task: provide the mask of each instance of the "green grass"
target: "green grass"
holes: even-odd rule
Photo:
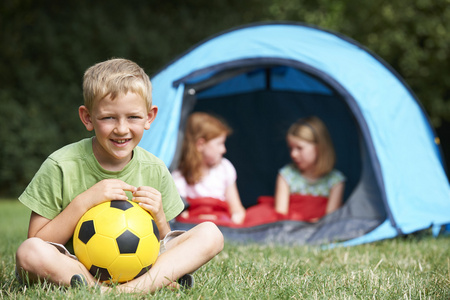
[[[226,243],[224,250],[215,258],[194,274],[196,282],[194,288],[185,292],[163,289],[148,298],[157,299],[450,299],[450,236],[434,238],[428,234],[422,234],[351,247],[343,247],[326,250],[308,246],[291,247],[272,245],[239,245]],[[143,299],[140,295],[100,295],[97,291],[60,288],[45,284],[28,287],[19,285],[14,278],[14,253],[20,243],[25,239],[29,215],[29,211],[16,201],[0,201],[0,256],[1,260],[0,291],[0,299]]]

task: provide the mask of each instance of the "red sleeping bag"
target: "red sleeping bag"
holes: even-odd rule
[[[291,194],[289,206],[289,211],[287,215],[283,215],[276,212],[274,208],[274,197],[270,196],[260,196],[258,199],[258,204],[247,209],[246,214],[245,223],[249,226],[261,225],[269,222],[274,222],[282,220],[305,221],[313,221],[324,216],[325,215],[328,198],[326,197],[307,195]]]
[[[184,223],[200,223],[205,221],[209,221],[213,222],[217,225],[222,226],[229,226],[233,224],[231,220],[231,215],[229,211],[228,203],[224,201],[218,199],[205,197],[206,198],[194,198],[196,199],[186,198],[189,205],[187,212],[188,212],[188,216],[185,217],[185,213],[180,214],[176,219],[176,221]]]
[[[224,226],[238,228],[255,226],[284,220],[305,221],[313,221],[325,215],[328,198],[324,197],[308,195],[292,194],[290,197],[289,214],[285,215],[277,213],[274,208],[274,197],[270,196],[260,196],[257,204],[247,209],[245,219],[242,224],[236,224],[231,221],[231,215],[229,211],[228,203],[214,198],[206,198],[186,199],[189,204],[188,215],[184,213],[176,218],[176,222],[187,223],[200,223],[206,221],[210,221],[219,226]]]

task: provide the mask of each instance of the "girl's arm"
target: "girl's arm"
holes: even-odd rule
[[[326,214],[332,213],[336,210],[342,205],[342,201],[345,183],[344,182],[340,182],[332,187],[330,191],[328,202],[326,210]]]
[[[288,213],[289,209],[289,200],[290,192],[289,187],[287,183],[283,177],[279,174],[278,174],[276,182],[275,193],[275,209],[278,213],[286,215]]]
[[[232,217],[232,219],[233,223],[240,224],[244,221],[245,217],[245,209],[242,204],[240,198],[238,191],[236,182],[234,182],[234,183],[227,187],[226,191],[225,192],[225,196],[229,206]]]

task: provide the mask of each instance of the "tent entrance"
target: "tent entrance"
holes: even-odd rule
[[[277,173],[282,166],[291,162],[285,140],[285,134],[289,126],[299,118],[311,115],[315,115],[322,119],[329,129],[334,145],[337,159],[336,168],[344,173],[347,178],[344,198],[345,206],[337,212],[324,218],[320,224],[340,223],[338,231],[332,226],[322,226],[322,233],[314,235],[317,240],[337,240],[353,238],[364,234],[379,225],[386,217],[382,194],[382,188],[378,185],[364,136],[357,119],[350,108],[345,94],[331,86],[334,84],[304,68],[275,64],[249,65],[212,72],[209,76],[193,76],[184,80],[185,92],[180,123],[180,134],[176,154],[171,167],[176,169],[186,117],[193,111],[203,111],[217,115],[226,120],[233,130],[233,134],[227,139],[227,158],[235,165],[238,176],[237,184],[243,204],[247,207],[256,204],[258,196],[273,195]]]

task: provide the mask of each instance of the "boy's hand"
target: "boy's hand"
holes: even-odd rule
[[[96,205],[107,201],[116,200],[129,200],[125,192],[125,191],[129,191],[133,193],[137,190],[137,188],[124,182],[124,181],[117,179],[106,179],[97,183],[87,190],[85,193],[89,202],[89,207],[92,207]]]
[[[141,207],[150,212],[155,221],[162,236],[166,236],[165,235],[169,229],[167,227],[167,223],[165,214],[163,210],[161,193],[157,190],[151,187],[145,186],[136,188],[138,189],[133,193],[133,197],[134,196],[132,200],[138,203]]]
[[[155,220],[162,216],[165,221],[165,217],[162,205],[162,200],[161,193],[157,190],[151,187],[143,186],[138,188],[133,194],[133,198],[132,200],[139,203],[141,207],[145,209],[150,212]]]

